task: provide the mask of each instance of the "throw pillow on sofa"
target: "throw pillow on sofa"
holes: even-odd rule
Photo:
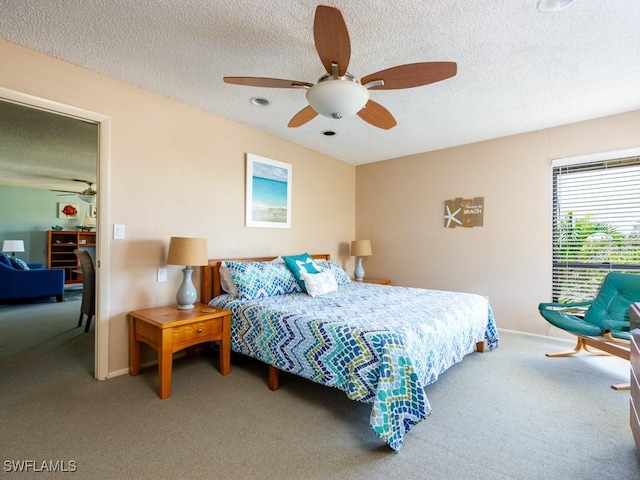
[[[10,261],[12,266],[17,270],[30,270],[29,267],[26,262],[16,257],[10,257]]]
[[[0,263],[1,263],[9,267],[13,268],[13,266],[9,258],[6,254],[2,253],[0,253]]]

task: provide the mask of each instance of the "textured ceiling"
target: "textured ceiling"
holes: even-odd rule
[[[97,125],[80,120],[0,100],[0,184],[21,187],[80,192],[88,188],[88,184],[95,184],[98,155],[98,132]]]
[[[388,131],[377,129],[356,116],[339,120],[318,117],[298,129],[286,128],[291,117],[307,105],[304,90],[258,88],[224,84],[222,76],[260,76],[315,82],[324,72],[313,43],[313,18],[317,1],[305,0],[0,0],[0,35],[5,39],[199,108],[356,165],[640,109],[640,0],[580,0],[556,14],[541,14],[536,8],[537,0],[472,1],[452,0],[350,0],[321,2],[341,9],[350,34],[352,49],[349,71],[359,78],[391,66],[422,61],[456,61],[459,73],[453,78],[430,85],[405,90],[371,91],[371,98],[385,106],[395,117],[399,125]],[[255,107],[248,102],[254,96],[266,97],[272,103],[267,107]],[[320,134],[327,129],[338,133],[331,138]]]

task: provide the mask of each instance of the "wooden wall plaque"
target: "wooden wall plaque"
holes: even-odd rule
[[[472,227],[483,226],[484,202],[484,197],[476,197],[472,199],[457,198],[453,200],[445,200],[444,225],[447,228],[455,228],[456,226],[467,227]]]

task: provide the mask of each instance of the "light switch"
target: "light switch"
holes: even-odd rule
[[[158,268],[157,273],[157,282],[166,282],[167,280],[167,269],[165,268]]]
[[[118,239],[125,239],[125,225],[119,224],[114,224],[113,238],[117,240]]]

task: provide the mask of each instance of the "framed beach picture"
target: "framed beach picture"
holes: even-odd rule
[[[292,177],[292,165],[248,153],[246,160],[246,227],[291,228],[291,199]]]

